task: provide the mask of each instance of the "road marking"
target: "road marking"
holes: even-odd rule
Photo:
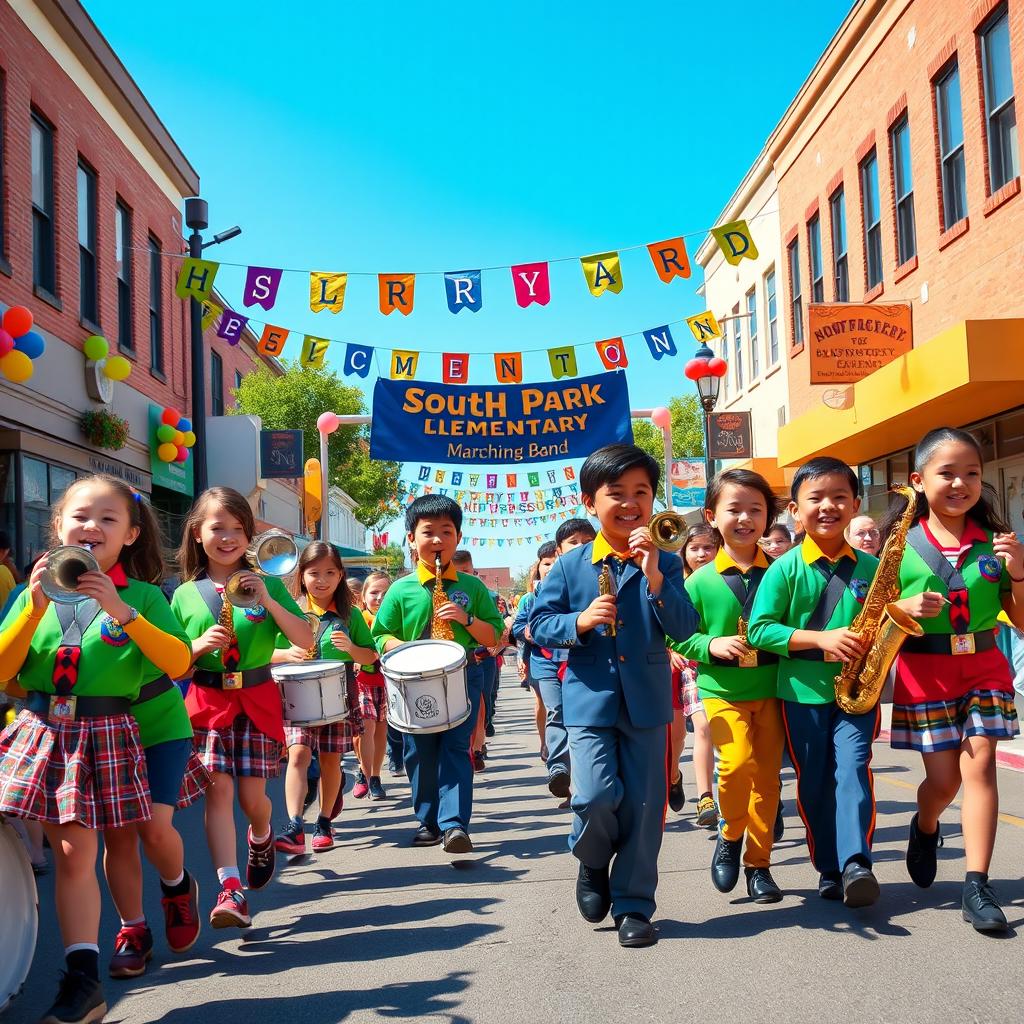
[[[880,780],[898,787],[917,791],[918,785],[910,783],[883,775],[875,775],[876,781]],[[1011,814],[1000,812],[998,816],[1000,821],[1018,828],[1024,829],[1024,818],[1019,817]],[[951,805],[959,807],[961,802],[955,799]]]

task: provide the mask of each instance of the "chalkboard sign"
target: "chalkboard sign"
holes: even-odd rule
[[[751,429],[751,418],[749,412],[724,412],[711,414],[709,420],[709,458],[717,460],[726,460],[745,459],[753,457]]]
[[[299,430],[263,430],[260,435],[261,477],[272,479],[297,479],[302,477],[304,471],[303,448],[303,432]]]

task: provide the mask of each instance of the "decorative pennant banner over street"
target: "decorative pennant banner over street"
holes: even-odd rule
[[[467,463],[501,465],[584,458],[602,446],[617,442],[632,442],[632,429],[626,375],[617,371],[593,376],[533,385],[479,386],[446,385],[379,378],[374,389],[371,432],[371,458],[380,460],[417,461],[450,464]]]

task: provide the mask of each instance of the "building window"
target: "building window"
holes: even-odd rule
[[[999,12],[989,19],[980,34],[981,53],[989,166],[989,184],[991,193],[995,193],[1019,174],[1019,159],[1007,8],[1004,4]]]
[[[149,327],[151,362],[151,369],[162,374],[164,370],[162,306],[162,280],[161,247],[157,240],[151,237],[148,241],[149,265]]]
[[[53,159],[53,127],[34,111],[31,116],[31,168],[33,243],[33,285],[52,296],[56,296],[56,268],[54,218]]]
[[[804,338],[802,316],[802,298],[800,278],[799,245],[798,239],[788,245],[791,304],[790,310],[792,323],[793,339],[793,346],[802,345]]]
[[[118,345],[121,350],[134,353],[133,319],[132,310],[133,303],[132,284],[132,239],[131,210],[119,199],[115,208],[115,254],[117,277],[118,317]]]
[[[811,283],[812,288],[811,297],[811,302],[820,303],[824,301],[823,265],[822,261],[820,216],[816,214],[807,224],[810,259]]]
[[[243,375],[240,370],[235,370],[235,382],[234,389],[237,395],[238,389],[242,386]]]
[[[750,344],[751,379],[756,380],[760,372],[759,347],[756,296],[756,291],[753,287],[746,295],[746,305],[748,332]]]
[[[893,180],[896,209],[897,260],[899,266],[916,256],[916,232],[914,208],[909,119],[905,114],[893,127],[890,132],[893,173]]]
[[[844,189],[840,188],[830,198],[830,210],[834,279],[834,299],[838,302],[849,302],[848,260]]]
[[[96,173],[83,160],[79,159],[77,173],[78,235],[80,287],[80,318],[94,325],[98,325],[97,272],[96,241],[97,225],[97,194]]]
[[[967,216],[966,178],[960,84],[958,67],[955,63],[935,84],[935,94],[941,167],[941,198],[943,230],[947,230]]]
[[[220,355],[215,351],[211,349],[211,361],[210,365],[211,411],[212,416],[224,416],[223,361]]]
[[[877,157],[874,150],[863,162],[860,169],[864,230],[866,285],[868,292],[883,282],[880,210]]]
[[[733,346],[737,391],[741,391],[744,386],[744,368],[741,325],[740,324],[739,305],[733,307],[731,321],[733,332]]]
[[[773,366],[778,363],[779,357],[778,324],[777,308],[776,279],[775,269],[766,272],[764,280],[765,286],[769,348],[769,366]]]

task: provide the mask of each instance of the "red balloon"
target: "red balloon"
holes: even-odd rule
[[[13,306],[3,314],[2,327],[15,339],[31,331],[34,322],[32,312],[25,306]]]
[[[183,463],[188,459],[188,449],[183,445],[179,445],[177,448],[177,453],[175,459],[176,462]]]
[[[161,415],[161,422],[175,428],[182,415],[178,411],[172,408],[166,408]]]
[[[688,361],[684,367],[684,374],[688,380],[695,381],[707,375],[707,360],[695,358]]]
[[[0,358],[8,354],[14,347],[14,340],[10,333],[4,329],[0,329]]]
[[[724,377],[728,371],[728,365],[726,360],[720,357],[715,357],[707,361],[707,370],[714,376],[720,378]]]

